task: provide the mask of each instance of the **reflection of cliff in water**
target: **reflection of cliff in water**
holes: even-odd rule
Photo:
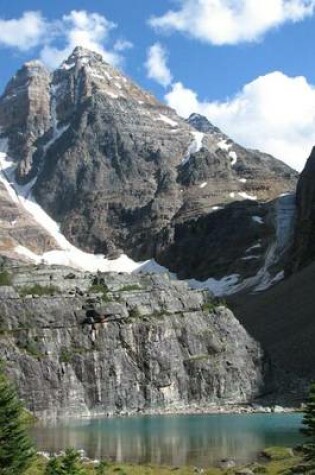
[[[235,459],[240,462],[246,462],[254,459],[259,451],[268,446],[290,446],[298,443],[301,439],[299,432],[301,416],[296,414],[260,414],[238,415],[228,414],[226,415],[202,415],[141,417],[113,419],[102,419],[86,421],[71,421],[66,425],[41,425],[34,428],[33,434],[39,448],[45,450],[57,451],[69,447],[83,448],[92,459],[106,458],[121,462],[126,461],[138,463],[151,463],[171,465],[209,465],[227,457]]]

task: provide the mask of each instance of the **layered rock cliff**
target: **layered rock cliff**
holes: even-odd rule
[[[185,283],[169,280],[168,276],[129,276],[125,274],[92,274],[74,272],[65,268],[15,268],[9,270],[13,285],[0,287],[0,356],[6,360],[8,373],[16,383],[20,395],[29,409],[42,417],[47,416],[135,413],[140,411],[159,410],[192,405],[219,405],[251,402],[265,390],[264,379],[268,378],[270,368],[259,346],[246,332],[227,308],[212,300],[208,292],[190,290]]]

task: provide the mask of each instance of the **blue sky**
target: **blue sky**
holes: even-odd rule
[[[0,43],[1,89],[22,63],[34,58],[39,58],[52,68],[56,67],[77,43],[102,52],[105,59],[122,69],[137,82],[176,109],[183,117],[194,111],[205,114],[209,119],[242,144],[271,153],[300,170],[315,140],[315,64],[313,51],[315,42],[315,0],[163,0],[153,2],[149,0],[65,0],[27,0],[0,0]]]

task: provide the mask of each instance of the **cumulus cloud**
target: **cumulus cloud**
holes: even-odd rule
[[[309,84],[304,77],[289,77],[281,72],[276,71],[260,77],[245,85],[240,92],[232,98],[222,102],[200,101],[196,93],[179,83],[174,84],[171,90],[165,97],[167,104],[176,109],[179,114],[186,117],[193,112],[198,112],[208,117],[211,122],[218,126],[240,144],[267,152],[273,155],[299,171],[303,168],[306,159],[315,143],[315,86]]]
[[[167,53],[164,47],[160,43],[156,43],[148,49],[147,55],[147,59],[145,65],[147,71],[147,75],[149,78],[154,80],[164,87],[166,87],[170,85],[172,81],[172,75],[167,65]]]
[[[72,51],[78,45],[102,54],[105,60],[114,65],[120,64],[122,59],[121,52],[131,47],[131,43],[125,40],[117,40],[112,46],[111,43],[110,35],[117,25],[110,21],[104,16],[97,13],[91,13],[84,10],[72,10],[69,14],[63,15],[61,19],[50,21],[45,20],[40,12],[33,11],[25,12],[21,18],[8,20],[0,19],[0,45],[15,48],[21,51],[27,51],[35,47],[40,48],[39,53],[40,58],[49,66],[53,68],[59,65]]]
[[[149,22],[155,29],[169,32],[174,31],[185,33],[196,39],[213,44],[218,45],[257,41],[268,31],[287,22],[298,22],[313,14],[315,10],[315,0],[265,0],[261,1],[253,0],[179,0],[180,6],[179,10],[169,10],[163,16],[150,18]]]
[[[44,39],[45,35],[50,28],[40,12],[32,11],[22,13],[24,14],[19,19],[9,19],[7,20],[0,18],[0,46],[4,46],[16,48],[22,51],[26,51],[40,44]],[[51,36],[51,31],[48,32]]]
[[[67,57],[77,45],[102,54],[105,60],[114,65],[118,65],[121,59],[120,55],[113,49],[105,49],[104,45],[108,40],[110,32],[117,26],[109,21],[103,16],[97,13],[90,13],[82,10],[80,11],[72,10],[69,15],[64,15],[58,23],[58,38],[63,40],[65,45],[62,49],[57,48],[50,44],[44,47],[40,54],[42,60],[51,67],[55,67],[59,65],[61,61]]]

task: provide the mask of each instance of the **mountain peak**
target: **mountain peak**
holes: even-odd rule
[[[200,132],[207,133],[221,133],[221,130],[217,127],[216,127],[204,116],[200,114],[196,113],[192,113],[186,121],[186,122]]]
[[[63,62],[61,66],[61,69],[69,69],[79,63],[84,64],[91,62],[89,61],[101,62],[105,64],[105,62],[101,54],[80,46],[77,46],[72,52],[68,58],[64,61]]]

